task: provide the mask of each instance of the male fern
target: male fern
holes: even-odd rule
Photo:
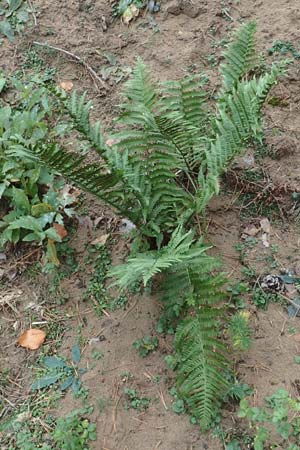
[[[70,100],[59,95],[76,128],[85,138],[101,159],[93,164],[75,152],[66,152],[56,144],[50,143],[42,148],[31,146],[22,149],[23,154],[34,155],[43,163],[70,179],[73,183],[97,196],[135,224],[144,246],[148,246],[148,251],[130,257],[125,264],[115,267],[111,272],[122,289],[137,281],[143,281],[145,285],[158,274],[167,321],[176,324],[182,316],[187,315],[178,325],[174,343],[178,386],[178,391],[202,426],[207,428],[226,388],[225,370],[228,366],[225,348],[220,339],[220,325],[223,315],[224,294],[221,289],[225,281],[222,275],[212,274],[219,264],[205,252],[209,248],[193,236],[193,218],[204,212],[209,200],[220,191],[220,178],[235,157],[251,143],[261,140],[263,127],[261,110],[268,93],[284,70],[284,64],[278,64],[259,76],[253,75],[257,59],[255,52],[255,23],[250,23],[241,27],[224,55],[225,61],[221,68],[222,84],[213,110],[209,107],[201,76],[187,77],[179,81],[154,85],[142,61],[138,59],[132,79],[128,82],[117,131],[106,141],[99,124],[93,125],[90,119],[90,103],[85,103],[85,97],[75,93]]]

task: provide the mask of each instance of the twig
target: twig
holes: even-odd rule
[[[279,295],[291,304],[296,310],[295,317],[296,317],[300,309],[300,305],[296,303],[288,297],[280,293],[279,294]]]
[[[117,416],[117,409],[120,401],[122,397],[122,393],[118,398],[113,409],[112,417],[113,427],[113,431],[116,432],[117,430],[116,422]]]
[[[81,58],[73,53],[66,50],[46,43],[42,43],[37,41],[33,41],[33,44],[39,46],[55,50],[56,51],[60,52],[74,59],[84,66],[91,76],[93,80],[96,80],[101,83],[103,87],[107,88],[107,84],[100,78],[92,67]]]
[[[31,0],[27,0],[27,2],[30,8],[34,21],[35,26],[37,26],[37,19],[34,9],[33,5]]]
[[[158,392],[159,396],[164,407],[167,412],[168,410],[168,408],[164,399],[164,398],[161,388]]]
[[[131,307],[125,312],[121,318],[122,320],[126,318],[131,311],[137,306],[139,300],[138,296],[137,298]]]

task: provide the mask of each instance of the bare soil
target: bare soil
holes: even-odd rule
[[[60,307],[52,308],[47,275],[39,275],[36,281],[22,273],[22,256],[10,255],[6,263],[0,262],[0,266],[9,271],[11,278],[4,289],[23,292],[10,309],[7,304],[0,317],[1,346],[0,367],[10,369],[10,379],[3,390],[9,414],[20,399],[26,398],[30,384],[36,374],[31,371],[40,351],[28,353],[16,345],[16,338],[32,319],[32,308],[36,308],[34,321],[48,322],[53,319],[65,329],[59,354],[69,355],[71,346],[77,341],[79,330],[83,345],[82,365],[90,368],[83,379],[85,387],[89,388],[89,402],[96,405],[92,417],[97,425],[98,438],[92,447],[96,450],[219,450],[225,446],[211,435],[202,435],[197,427],[190,424],[188,416],[172,413],[172,398],[168,392],[174,376],[166,367],[164,357],[171,350],[170,337],[160,336],[158,349],[143,360],[132,347],[132,343],[146,335],[156,335],[155,328],[161,309],[155,298],[133,296],[127,309],[97,317],[91,304],[83,301],[91,269],[84,267],[87,248],[92,240],[106,233],[110,234],[115,243],[112,249],[113,261],[126,257],[129,243],[116,231],[118,223],[112,212],[91,200],[87,200],[88,218],[103,217],[99,226],[89,228],[87,219],[75,232],[71,244],[83,268],[62,281],[61,291],[68,294],[68,301]],[[120,101],[120,92],[129,67],[133,66],[136,57],[140,55],[150,68],[154,78],[161,80],[179,78],[187,72],[205,71],[210,79],[211,86],[218,86],[217,69],[211,63],[218,64],[223,47],[219,44],[240,21],[256,20],[258,27],[258,44],[261,51],[270,48],[275,40],[290,41],[297,49],[300,42],[300,10],[298,0],[242,0],[238,2],[186,0],[161,1],[161,10],[150,19],[148,14],[142,15],[128,27],[112,17],[110,1],[98,0],[79,1],[35,0],[37,26],[28,27],[14,45],[4,42],[0,48],[0,67],[8,71],[15,71],[25,59],[28,48],[38,50],[33,41],[45,43],[68,50],[86,61],[101,77],[101,70],[109,65],[104,53],[109,51],[117,58],[118,73],[101,82],[93,79],[85,68],[59,52],[41,51],[41,55],[50,66],[58,68],[57,82],[70,79],[80,91],[86,90],[94,105],[94,115],[107,127],[111,126],[115,107]],[[268,147],[273,154],[253,163],[263,168],[268,182],[272,184],[273,200],[282,208],[275,217],[271,216],[270,248],[264,247],[260,239],[248,252],[244,262],[240,261],[235,245],[242,242],[241,235],[246,226],[255,223],[267,215],[261,214],[245,217],[249,207],[242,201],[247,192],[231,180],[224,183],[223,195],[213,201],[209,209],[207,237],[215,246],[213,253],[221,256],[232,280],[241,281],[243,267],[250,264],[258,274],[277,272],[285,268],[300,273],[300,245],[299,232],[293,215],[285,213],[291,209],[290,192],[299,191],[300,143],[300,121],[299,108],[300,94],[299,63],[295,60],[287,76],[271,94],[283,100],[278,106],[266,106],[266,132]],[[299,353],[300,318],[289,318],[285,305],[272,303],[266,311],[258,310],[248,297],[254,334],[253,344],[248,352],[236,356],[236,371],[240,379],[254,388],[256,404],[261,404],[264,397],[282,386],[294,395],[298,395],[299,368],[294,362],[294,356]],[[125,408],[124,387],[135,388],[141,396],[151,398],[151,406],[145,413]],[[55,415],[64,415],[80,405],[80,400],[75,400],[69,391],[63,398]],[[233,415],[233,408],[227,405],[224,415],[228,427],[238,428]],[[272,244],[278,248],[275,258],[278,268],[272,269],[267,261],[272,255]],[[97,362],[91,356],[94,351],[103,352],[103,357]],[[56,336],[51,336],[46,342],[47,346],[55,345]],[[237,178],[243,168],[235,170]],[[292,326],[297,334],[288,333]],[[123,79],[119,83],[115,80],[122,75]]]

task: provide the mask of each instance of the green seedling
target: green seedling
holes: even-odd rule
[[[68,365],[62,358],[54,356],[46,356],[43,360],[43,364],[46,369],[46,375],[40,378],[33,383],[31,389],[34,390],[39,390],[50,386],[60,382],[63,380],[59,387],[61,391],[64,391],[71,387],[75,395],[78,395],[82,387],[81,376],[87,372],[87,369],[78,367],[81,357],[80,349],[78,345],[74,345],[72,348],[72,357]]]
[[[141,411],[145,411],[149,407],[150,403],[150,399],[146,397],[139,397],[137,392],[135,389],[125,388],[124,387],[124,392],[129,402],[130,403],[126,403],[126,409],[132,408],[133,409]]]
[[[138,340],[133,343],[133,346],[138,352],[141,357],[145,357],[150,353],[157,349],[158,345],[159,342],[157,337],[146,336],[141,339]]]

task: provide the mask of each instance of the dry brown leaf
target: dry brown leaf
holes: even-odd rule
[[[69,92],[72,91],[74,85],[72,81],[62,81],[60,84],[61,89],[62,89]]]
[[[263,233],[261,237],[261,239],[263,246],[267,248],[270,247],[270,243],[268,239],[269,239],[269,235],[267,233]]]
[[[46,333],[42,330],[38,329],[27,329],[18,339],[18,344],[23,347],[31,350],[35,350],[39,348],[43,343],[44,342],[46,337]]]
[[[271,226],[269,220],[267,218],[263,218],[260,222],[260,224],[262,231],[268,234],[270,234],[271,228]]]
[[[260,230],[253,225],[254,226],[250,225],[243,230],[243,235],[241,236],[245,239],[248,237],[246,236],[251,236],[253,237],[257,235]]]
[[[292,336],[294,340],[296,343],[300,343],[300,333],[297,333]]]
[[[122,16],[122,20],[124,24],[129,25],[130,21],[138,17],[139,15],[139,9],[133,4],[132,4],[127,7]]]
[[[63,196],[69,196],[77,198],[78,197],[81,195],[81,191],[78,189],[68,184],[65,184],[63,188],[59,192],[63,194]]]
[[[53,223],[53,227],[56,231],[57,233],[61,238],[62,239],[68,235],[68,233],[64,226],[60,224],[56,223]]]
[[[110,138],[108,139],[107,139],[105,143],[106,143],[107,146],[112,147],[112,146],[117,144],[119,143],[119,139],[114,138]]]
[[[105,234],[95,239],[91,242],[91,245],[105,245],[106,242],[109,237],[109,234]]]

